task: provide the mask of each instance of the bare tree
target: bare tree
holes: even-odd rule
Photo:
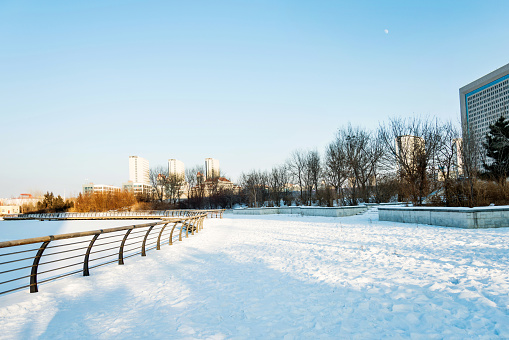
[[[372,199],[372,190],[376,185],[376,180],[380,166],[380,160],[384,154],[382,145],[379,138],[371,132],[361,128],[349,126],[338,131],[336,139],[329,147],[328,154],[337,158],[337,162],[328,162],[332,165],[337,164],[341,166],[342,181],[348,179],[350,186],[350,203],[355,205],[360,198],[366,203]]]
[[[321,174],[321,163],[319,153],[316,151],[311,151],[295,150],[285,164],[293,181],[297,183],[299,187],[301,204],[306,204],[310,205],[312,203],[313,189],[317,189]]]
[[[281,165],[273,167],[271,172],[268,174],[267,179],[269,191],[270,198],[275,206],[281,206],[281,200],[287,200],[287,185],[289,182],[289,174],[285,165]]]
[[[437,149],[440,144],[440,132],[441,126],[437,119],[430,121],[417,118],[407,120],[394,118],[389,120],[388,125],[380,125],[380,137],[387,152],[385,161],[396,166],[400,181],[401,193],[408,196],[416,205],[421,205],[424,198],[429,192],[429,176],[434,170],[429,167],[433,167],[433,162]]]
[[[324,177],[327,184],[333,187],[339,199],[341,199],[342,187],[348,180],[349,186],[350,204],[357,204],[357,199],[362,198],[366,203],[372,199],[379,200],[378,187],[378,182],[382,168],[381,160],[384,155],[384,148],[379,136],[371,132],[361,128],[355,128],[349,125],[345,128],[340,128],[337,132],[334,141],[329,144],[326,151],[324,170]]]
[[[180,199],[185,183],[185,176],[181,174],[170,174],[167,178],[165,182],[165,189],[166,197],[170,199],[173,204],[176,204]]]
[[[306,152],[302,150],[296,150],[292,152],[292,153],[286,164],[289,171],[292,177],[294,182],[298,183],[300,194],[300,202],[305,204],[304,191],[306,179],[306,160],[307,162]]]
[[[167,169],[161,166],[156,166],[158,167],[151,168],[149,172],[149,178],[151,185],[153,189],[153,193],[156,200],[163,201],[165,197],[165,193],[167,185]]]
[[[440,195],[445,201],[446,206],[450,206],[453,201],[458,199],[457,195],[453,195],[452,186],[459,175],[458,170],[460,164],[458,153],[461,147],[461,142],[459,142],[459,131],[450,122],[446,122],[439,131],[439,136],[437,151],[435,154],[435,163],[438,173],[437,182]],[[458,203],[453,204],[458,206]]]
[[[370,151],[369,160],[371,172],[372,182],[374,182],[374,196],[375,202],[380,203],[382,202],[379,188],[379,184],[385,180],[386,181],[392,177],[389,170],[388,172],[386,168],[384,168],[382,160],[384,159],[386,151],[383,144],[382,139],[378,130],[375,134],[371,133],[370,144]]]
[[[198,184],[198,176],[197,178],[198,173],[203,174],[204,170],[203,166],[199,165],[197,165],[191,168],[187,168],[185,171],[185,177],[187,192],[187,196],[189,200],[192,197],[193,187],[195,192],[196,191],[196,187]]]
[[[252,207],[257,207],[262,206],[268,193],[267,192],[268,175],[265,172],[253,170],[248,173],[242,173],[240,177],[240,183],[247,197],[248,201],[248,205]]]
[[[318,151],[314,150],[307,153],[306,162],[306,179],[308,191],[308,205],[312,205],[313,193],[313,189],[316,193],[319,187],[319,183],[322,175],[321,160]]]
[[[348,166],[350,171],[351,197],[351,204],[356,206],[358,198],[363,197],[364,201],[369,201],[369,193],[367,189],[373,172],[370,159],[371,155],[370,134],[366,131],[360,128],[354,128],[349,125],[346,131],[345,143],[346,149],[346,157]]]
[[[327,146],[325,159],[324,176],[326,183],[334,188],[339,200],[341,199],[341,189],[348,177],[348,167],[346,159],[345,134],[338,131],[334,141]]]
[[[225,172],[221,171],[220,177],[216,177],[210,178],[206,180],[207,192],[208,193],[207,198],[208,203],[211,208],[232,208],[235,203],[239,202],[239,193],[237,188],[231,181],[227,176]]]
[[[480,148],[481,143],[475,135],[475,134],[470,131],[467,126],[462,126],[462,135],[461,154],[464,177],[468,187],[468,205],[473,208],[476,204],[475,195],[475,188],[479,172],[479,167],[482,161],[482,154]]]

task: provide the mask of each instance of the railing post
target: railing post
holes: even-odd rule
[[[174,230],[178,223],[178,222],[179,221],[175,222],[170,234],[169,242],[169,246],[170,245],[174,244],[172,242],[173,234]]]
[[[150,226],[146,234],[145,235],[142,245],[141,257],[142,256],[146,256],[146,241],[149,234],[152,229],[153,229],[154,225],[153,225],[151,226]]]
[[[183,221],[181,220],[182,225],[180,229],[179,237],[179,241],[182,241],[182,232],[184,227],[186,226],[187,220],[183,220]]]
[[[123,257],[123,252],[125,243],[127,239],[127,238],[133,229],[128,229],[128,230],[125,235],[122,241],[121,245],[119,249],[119,258],[118,263],[119,265],[123,265],[124,264]]]
[[[158,237],[156,250],[160,250],[160,240],[163,232],[165,228],[169,223],[169,222],[167,223],[162,227]]]
[[[92,239],[87,249],[84,260],[83,272],[83,276],[89,276],[89,258],[94,242],[96,241],[100,234],[96,234]]]
[[[37,279],[37,275],[39,263],[43,253],[46,248],[50,242],[51,241],[45,241],[41,246],[38,251],[34,259],[34,260],[31,272],[30,281],[30,293],[34,293],[38,292]]]
[[[191,235],[194,235],[194,230],[195,228],[194,224],[195,218],[193,217],[190,222]]]

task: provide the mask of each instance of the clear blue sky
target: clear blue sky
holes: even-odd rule
[[[509,1],[142,1],[19,1],[1,0],[0,5],[0,197],[9,197],[36,190],[77,195],[86,179],[97,184],[119,185],[128,179],[128,155],[137,155],[148,159],[151,166],[166,165],[169,158],[181,159],[187,166],[201,165],[206,157],[218,158],[223,169],[234,181],[243,170],[266,169],[285,161],[292,150],[300,148],[317,148],[321,153],[338,128],[348,123],[373,128],[390,116],[432,115],[459,123],[459,88],[509,62]]]

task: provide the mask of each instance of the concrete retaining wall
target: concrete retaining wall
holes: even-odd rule
[[[486,228],[509,227],[509,206],[501,206],[497,207],[459,208],[425,207],[378,207],[379,221],[388,221],[434,225],[472,229],[475,228]]]
[[[257,215],[280,214],[296,214],[304,216],[314,216],[337,217],[351,216],[365,211],[369,208],[365,206],[347,206],[345,207],[281,207],[259,208],[254,208],[234,209],[232,214],[247,215]]]

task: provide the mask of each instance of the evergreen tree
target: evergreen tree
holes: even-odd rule
[[[59,212],[66,211],[73,206],[73,202],[68,200],[64,202],[63,198],[59,194],[56,198],[52,192],[47,192],[44,196],[43,200],[37,203],[37,205],[39,212],[49,213],[54,212]]]
[[[38,208],[39,210],[43,210],[50,209],[52,206],[54,198],[54,196],[53,192],[48,192],[44,195],[44,199],[42,201],[38,202]]]
[[[488,163],[484,162],[483,166],[488,174],[498,181],[504,183],[509,175],[509,121],[502,115],[494,124],[490,125],[490,130],[486,135],[486,142],[482,144],[486,150],[486,155],[493,161]]]

